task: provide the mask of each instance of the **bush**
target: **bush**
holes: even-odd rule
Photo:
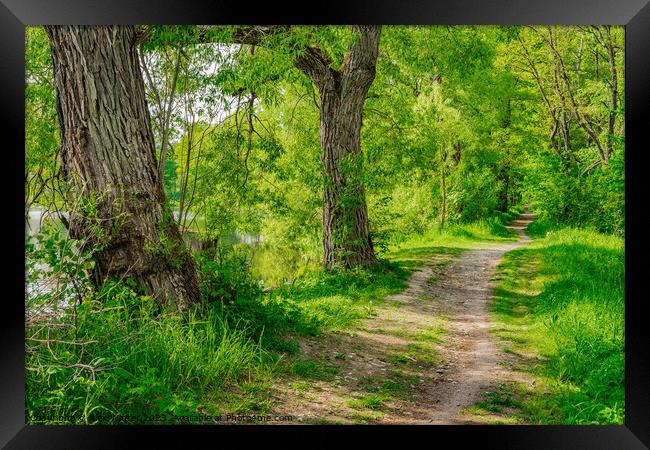
[[[260,286],[252,278],[249,255],[243,248],[236,246],[233,250],[221,256],[219,260],[209,259],[200,255],[197,260],[201,281],[200,289],[203,299],[209,302],[215,302],[233,304],[240,298],[248,298],[258,296],[261,292]]]
[[[588,174],[584,174],[577,168],[567,169],[557,154],[545,154],[531,169],[527,175],[529,188],[533,201],[533,205],[541,220],[554,224],[559,223],[566,226],[589,226],[600,232],[624,236],[625,195],[624,176],[624,150],[620,149],[613,153],[608,163],[599,165]],[[596,155],[590,154],[583,164],[588,165]]]
[[[250,257],[243,251],[236,251],[225,254],[220,261],[208,260],[204,258],[199,259],[199,266],[202,280],[201,289],[205,301],[217,309],[228,320],[233,323],[238,322],[245,328],[248,335],[255,340],[263,339],[263,343],[277,349],[276,337],[283,332],[300,330],[302,333],[315,334],[318,328],[317,322],[304,316],[299,305],[289,297],[285,297],[269,292],[263,292],[259,283],[254,282],[251,270]]]

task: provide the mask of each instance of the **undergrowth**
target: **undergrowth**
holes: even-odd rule
[[[30,293],[27,309],[35,313],[26,315],[26,398],[27,422],[31,424],[64,424],[177,423],[199,413],[264,412],[272,408],[270,397],[271,382],[280,371],[304,378],[327,378],[337,371],[336,366],[312,367],[301,356],[296,340],[300,336],[317,336],[326,331],[348,331],[374,313],[385,297],[402,291],[410,274],[434,255],[454,255],[485,240],[499,241],[512,239],[501,223],[485,221],[477,224],[449,226],[442,230],[435,228],[426,234],[414,236],[384,254],[377,268],[346,271],[325,271],[313,266],[291,282],[267,289],[255,278],[249,249],[235,247],[227,255],[196,254],[201,276],[202,302],[185,314],[179,314],[171,307],[161,307],[152,298],[140,294],[126,281],[109,281],[99,289],[90,288],[87,277],[93,263],[77,243],[63,235],[45,232],[27,247],[28,272],[31,278],[56,277],[60,288],[52,291]],[[75,278],[77,287],[69,288]]]

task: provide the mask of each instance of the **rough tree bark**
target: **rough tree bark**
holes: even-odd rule
[[[342,66],[338,70],[331,67],[329,59],[315,47],[309,47],[295,62],[296,66],[309,76],[318,89],[320,97],[320,128],[321,162],[324,178],[323,231],[324,265],[329,268],[338,267],[352,268],[358,266],[369,267],[378,263],[371,240],[363,177],[363,161],[360,138],[363,107],[368,90],[374,79],[379,48],[380,26],[375,26],[352,27],[357,36],[349,48]]]
[[[194,262],[186,248],[165,199],[160,173],[157,166],[154,144],[137,52],[135,29],[130,26],[52,26],[46,28],[50,39],[61,136],[64,175],[81,200],[82,209],[72,211],[69,226],[71,236],[86,239],[98,248],[94,255],[96,263],[94,277],[97,285],[110,278],[130,278],[162,304],[175,300],[181,309],[199,300],[198,276]]]

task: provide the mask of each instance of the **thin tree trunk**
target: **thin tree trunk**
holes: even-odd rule
[[[567,96],[571,104],[571,111],[577,120],[579,124],[596,146],[600,157],[603,161],[603,163],[607,163],[608,157],[598,137],[588,121],[581,112],[574,95],[570,81],[565,68],[564,60],[555,46],[552,33],[552,27],[547,27],[548,33],[548,37],[547,41],[552,53],[555,66],[557,69],[565,84]]]
[[[156,86],[149,70],[145,59],[142,52],[140,55],[141,66],[144,70],[144,74],[149,84],[151,92],[152,92],[158,109],[158,125],[160,128],[161,147],[159,161],[159,170],[164,183],[164,175],[169,145],[169,138],[171,123],[171,118],[177,84],[181,66],[181,58],[183,51],[181,46],[176,51],[176,59],[173,71],[169,92],[162,97],[160,91]],[[167,81],[167,77],[165,77],[165,85]]]
[[[189,180],[190,170],[191,151],[194,146],[194,131],[195,123],[193,117],[192,120],[188,123],[186,152],[185,165],[181,175],[180,203],[179,206],[179,216],[177,221],[179,224],[180,228],[184,233],[186,230],[185,224],[186,210],[187,210],[186,206],[187,192]]]
[[[447,194],[446,176],[447,162],[447,151],[445,148],[443,151],[440,175],[441,177],[441,199],[440,222],[440,228],[444,228],[446,218]]]
[[[180,65],[182,49],[177,49],[177,56],[168,100],[163,118],[162,138],[159,163],[159,171],[162,179],[164,182],[164,175],[167,157],[167,153],[169,145],[169,136],[171,121],[172,107],[176,90],[176,86],[180,69]]]
[[[606,158],[608,160],[613,151],[613,136],[615,131],[616,117],[618,106],[618,79],[616,65],[616,59],[615,50],[611,34],[611,28],[608,24],[605,29],[607,39],[606,42],[609,60],[611,75],[610,88],[611,100],[608,121],[608,130],[606,150]]]
[[[580,74],[582,58],[584,48],[585,32],[583,31],[582,35],[581,33],[580,45],[577,56],[576,67],[576,75],[577,83],[579,86],[580,82]]]
[[[65,177],[85,202],[96,202],[93,213],[87,208],[71,212],[69,229],[72,237],[86,239],[98,248],[95,254],[95,283],[99,285],[111,278],[131,278],[147,293],[164,305],[174,300],[181,309],[199,300],[198,277],[194,261],[185,246],[165,199],[160,173],[158,168],[142,76],[138,61],[135,29],[131,26],[54,26],[46,27],[51,43]]]
[[[503,191],[499,192],[499,210],[503,212],[507,212],[509,207],[508,200],[510,184],[509,167],[504,167],[501,173],[499,178],[503,181],[504,185]]]
[[[551,104],[547,96],[540,76],[535,64],[522,39],[518,35],[518,40],[524,52],[524,55],[529,66],[532,74],[541,96],[546,106],[549,116],[552,121],[552,128],[549,139],[551,147],[559,153],[559,146],[556,140],[557,134],[559,127],[559,122],[558,115],[555,109]]]
[[[454,146],[454,152],[453,156],[452,156],[455,162],[456,167],[460,164],[462,147],[460,141],[458,141]]]
[[[561,106],[557,119],[560,126],[560,130],[562,137],[565,155],[564,154],[562,159],[566,161],[569,156],[571,151],[570,144],[570,126],[567,114],[568,109],[566,99],[559,82],[559,68],[553,53],[551,51],[551,55],[553,63],[553,82],[554,90]],[[559,152],[559,146],[558,148],[558,154]],[[550,30],[549,35],[550,37]]]

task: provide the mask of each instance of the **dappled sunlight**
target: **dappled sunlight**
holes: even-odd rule
[[[153,25],[110,25],[98,26],[54,25],[25,27],[25,418],[27,424],[240,423],[233,413],[260,423],[276,423],[417,424],[622,423],[624,416],[625,52],[624,27],[612,26]]]
[[[497,269],[495,295],[491,304],[493,321],[497,322],[491,331],[501,339],[505,351],[514,358],[512,363],[518,370],[532,374],[552,388],[553,396],[546,398],[539,391],[530,391],[529,396],[533,399],[520,405],[521,413],[533,420],[545,423],[596,423],[604,419],[619,424],[623,416],[623,369],[624,265],[623,240],[583,230],[568,229],[548,233],[546,238],[535,241],[527,247],[509,253]],[[578,399],[586,405],[580,409],[575,406]]]

